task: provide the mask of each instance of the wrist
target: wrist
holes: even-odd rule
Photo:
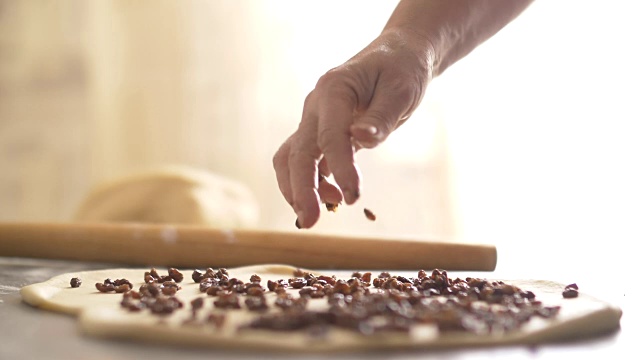
[[[380,35],[387,40],[387,44],[394,43],[406,48],[415,56],[429,74],[429,79],[437,74],[438,58],[438,52],[433,41],[428,35],[409,26],[387,26]]]
[[[385,31],[395,29],[418,39],[422,39],[423,45],[429,47],[433,58],[433,64],[434,76],[440,75],[447,68],[497,32],[509,22],[520,14],[533,0],[461,0],[455,1],[433,0],[401,0],[392,14],[385,27]]]

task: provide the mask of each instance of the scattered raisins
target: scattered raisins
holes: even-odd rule
[[[200,271],[196,269],[197,270],[194,270],[192,274],[192,278],[195,283],[200,283],[204,278],[205,273]]]
[[[573,288],[566,288],[562,293],[563,298],[574,298],[578,297],[579,293],[578,290],[577,290]]]
[[[129,291],[132,289],[131,285],[127,284],[122,284],[114,287],[114,291],[117,293],[124,293]]]
[[[566,285],[562,293],[563,298],[574,298],[578,297],[579,293],[577,284],[573,283],[572,284]]]
[[[171,296],[176,294],[178,289],[175,287],[167,287],[163,286],[161,289],[163,295]]]
[[[77,288],[81,286],[82,282],[83,281],[79,278],[75,277],[70,280],[70,286],[73,288]]]
[[[177,283],[183,282],[184,276],[180,271],[175,268],[169,268],[168,273],[169,273],[169,277],[175,281]]]
[[[104,293],[115,291],[115,287],[113,284],[109,283],[96,283],[95,286],[98,291]]]
[[[227,293],[219,294],[218,299],[214,301],[214,305],[216,308],[231,309],[239,309],[240,307],[239,297],[235,293],[231,293]]]
[[[383,272],[373,279],[371,273],[353,272],[349,278],[339,279],[334,276],[316,275],[300,269],[295,270],[291,279],[267,280],[266,289],[259,283],[263,280],[256,274],[251,275],[246,283],[240,279],[230,277],[228,270],[208,268],[204,271],[195,270],[191,277],[199,286],[200,291],[216,298],[212,301],[215,309],[227,310],[244,308],[257,314],[255,320],[240,327],[282,331],[302,329],[326,329],[336,327],[367,335],[385,332],[408,332],[414,324],[431,323],[441,332],[462,331],[474,334],[503,333],[517,329],[533,317],[553,318],[560,312],[560,306],[544,306],[531,292],[501,281],[491,281],[477,278],[451,279],[445,270],[435,269],[430,273],[420,269],[416,277],[392,275],[388,272]],[[105,279],[103,283],[95,283],[100,292],[123,292],[121,306],[128,311],[142,311],[146,309],[155,315],[169,315],[184,306],[175,295],[181,288],[176,282],[182,281],[181,274],[176,268],[169,268],[169,276],[160,276],[153,267],[144,277],[148,281],[135,291],[127,279]],[[200,321],[195,313],[205,306],[205,297],[198,297],[190,302],[191,319],[184,320],[184,324],[212,324],[219,328],[225,321],[224,311],[216,310]],[[576,283],[564,287],[563,298],[579,296]],[[319,310],[313,304],[321,298],[326,298],[327,309]],[[276,297],[273,303],[266,302],[268,297]],[[277,311],[267,311],[272,305]],[[477,307],[478,302],[486,304]]]
[[[150,308],[151,312],[155,314],[166,315],[173,313],[177,309],[182,307],[183,305],[178,298],[172,296],[168,297],[164,296],[158,296],[152,304],[151,302]]]
[[[263,288],[260,286],[253,286],[246,289],[246,294],[250,296],[263,296],[264,294],[264,288]]]
[[[245,304],[247,308],[251,311],[260,311],[267,310],[268,306],[265,297],[261,296],[250,296],[245,299]]]
[[[296,277],[305,277],[306,273],[307,275],[308,273],[299,268],[296,268],[293,272],[293,276]]]
[[[221,328],[224,324],[226,319],[226,315],[223,313],[211,313],[207,318],[207,322],[212,324],[217,328]]]
[[[200,297],[193,299],[190,303],[192,307],[193,310],[196,311],[200,309],[204,306],[204,298]]]
[[[213,286],[208,287],[206,291],[206,294],[212,296],[216,296],[220,293],[224,292],[225,291],[222,287],[217,285],[213,285]]]
[[[292,278],[288,280],[288,284],[293,288],[296,289],[300,289],[306,285],[307,283],[307,281],[303,278]]]

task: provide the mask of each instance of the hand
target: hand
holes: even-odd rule
[[[367,47],[347,62],[329,71],[320,78],[315,88],[306,98],[301,121],[298,128],[281,146],[273,158],[273,162],[280,190],[298,216],[297,225],[302,228],[312,227],[319,219],[322,202],[337,204],[343,201],[350,205],[356,202],[360,194],[361,177],[355,159],[355,152],[362,148],[374,148],[385,140],[389,134],[405,122],[420,103],[425,90],[433,75],[433,51],[426,39],[413,32],[394,29],[387,29]],[[337,185],[321,179],[332,174]]]

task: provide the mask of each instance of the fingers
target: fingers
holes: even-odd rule
[[[323,177],[327,177],[331,175],[331,171],[329,168],[327,163],[326,158],[323,157],[320,161],[318,165],[319,175]]]
[[[290,166],[290,145],[292,141],[291,138],[284,143],[276,153],[273,159],[273,163],[279,188],[285,199],[292,207],[296,212],[298,217],[297,222],[301,228],[311,227],[319,219],[319,212],[316,217],[315,205],[311,208],[304,205],[294,205],[294,191],[292,187],[292,181],[289,170]],[[324,158],[318,163],[318,174],[317,197],[308,195],[310,191],[306,191],[304,185],[295,191],[303,193],[297,197],[299,203],[318,203],[318,198],[320,198],[322,203],[334,204],[338,204],[342,203],[343,199],[342,193],[339,188],[324,178],[332,175]],[[302,173],[295,176],[302,176],[305,178],[312,178],[311,175]]]
[[[305,111],[300,125],[297,131],[287,139],[274,156],[273,163],[279,188],[285,199],[293,208],[297,216],[296,225],[301,228],[308,228],[314,225],[320,217],[320,199],[317,188],[317,166],[320,156],[320,151],[315,142],[315,135],[317,131],[316,123],[306,114],[310,113]]]
[[[342,203],[343,199],[342,191],[338,187],[332,183],[326,178],[332,174],[328,166],[326,159],[323,157],[318,165],[319,176],[318,177],[318,191],[320,198],[323,203],[338,204]]]
[[[324,181],[319,184],[318,192],[323,203],[334,204],[341,204],[343,200],[343,196],[341,191],[335,185],[330,183],[326,181]]]
[[[273,163],[279,188],[285,199],[293,208],[297,216],[296,225],[301,228],[307,228],[311,227],[318,221],[320,214],[320,197],[319,193],[326,193],[329,199],[341,198],[341,193],[335,194],[336,190],[325,187],[319,192],[316,177],[316,167],[317,161],[311,152],[299,151],[299,145],[296,145],[295,136],[299,133],[294,133],[280,148],[276,153],[273,159]]]
[[[297,216],[298,226],[302,228],[307,228],[311,227],[318,221],[320,214],[320,198],[318,193],[317,172],[317,159],[313,153],[304,151],[291,151],[289,155],[289,165],[291,192],[293,196],[293,207]],[[294,143],[291,149],[300,149],[300,146]]]
[[[296,225],[301,228],[310,228],[318,221],[320,214],[320,197],[318,191],[318,164],[321,158],[321,152],[317,144],[317,117],[315,113],[315,95],[313,91],[306,99],[301,122],[299,128],[289,140],[290,146],[287,161],[289,176],[289,183],[292,200],[292,205],[297,216]]]
[[[408,118],[412,104],[415,100],[412,92],[402,86],[394,79],[379,78],[377,89],[363,114],[354,119],[354,110],[357,106],[358,94],[343,80],[328,77],[321,81],[305,102],[303,117],[299,128],[283,145],[273,158],[280,190],[288,203],[292,206],[298,217],[298,225],[303,228],[310,228],[319,220],[321,203],[340,204],[343,200],[349,205],[356,202],[360,194],[360,173],[355,161],[355,151],[360,148],[373,148],[381,143],[404,121]],[[332,174],[337,186],[327,181],[317,181]]]
[[[276,177],[278,184],[280,190],[283,196],[289,205],[293,206],[293,195],[291,189],[290,176],[288,162],[288,158],[290,150],[290,146],[291,136],[277,151],[273,158],[273,166],[276,173]]]

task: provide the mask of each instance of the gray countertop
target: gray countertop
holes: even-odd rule
[[[175,348],[163,346],[152,346],[136,343],[89,338],[79,333],[73,317],[66,315],[35,309],[21,301],[19,290],[22,286],[46,280],[54,276],[72,271],[113,268],[115,265],[77,262],[0,257],[0,359],[116,359],[123,360],[147,357],[155,359],[209,359],[213,358],[238,359],[260,358],[265,359],[302,358],[298,355],[268,354],[240,351],[222,351],[207,349]],[[614,355],[618,358],[638,358],[639,351],[634,343],[640,330],[637,312],[631,305],[633,297],[629,291],[635,291],[636,283],[630,284],[620,277],[610,278],[611,292],[597,285],[603,280],[596,277],[592,288],[582,280],[581,289],[587,289],[591,295],[602,298],[622,308],[624,313],[621,322],[621,329],[611,334],[575,342],[528,347],[524,346],[436,351],[383,352],[331,355],[332,359],[354,359],[358,358],[377,359],[465,359],[503,358],[507,359],[551,357],[566,358],[572,357],[601,358]],[[326,356],[314,354],[303,357],[310,359],[320,359]],[[479,273],[484,277],[501,277],[494,273]]]

